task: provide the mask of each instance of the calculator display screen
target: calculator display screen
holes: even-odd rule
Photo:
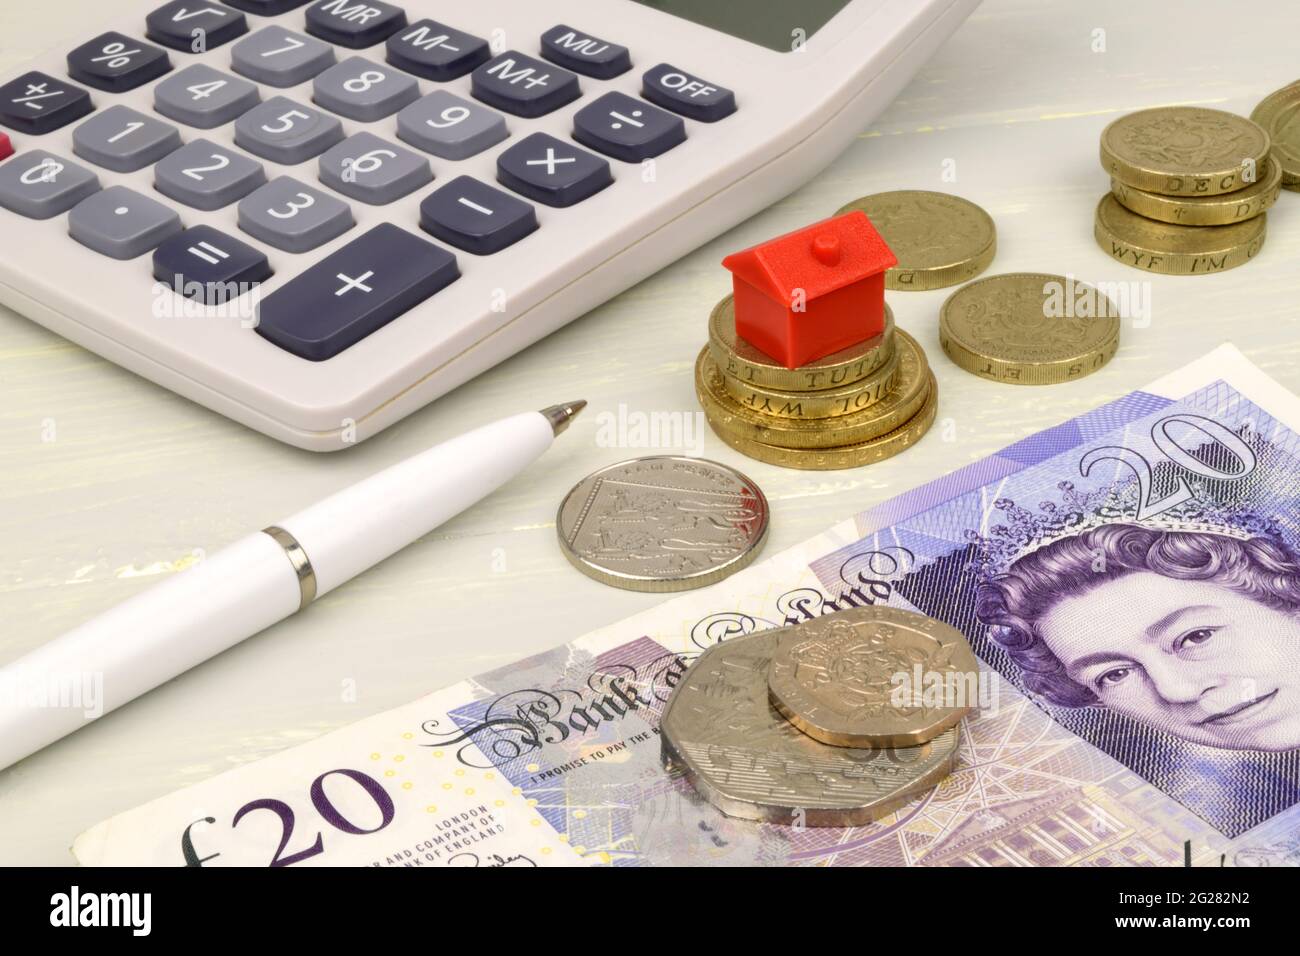
[[[780,52],[788,52],[820,29],[853,0],[710,0],[633,0],[639,3],[720,31]]]

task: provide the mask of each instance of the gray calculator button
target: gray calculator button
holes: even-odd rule
[[[335,55],[332,47],[318,39],[288,30],[277,25],[270,25],[239,41],[231,50],[232,69],[245,77],[271,86],[283,88],[306,82],[335,63]]]
[[[132,259],[152,250],[172,235],[181,231],[182,225],[177,213],[158,202],[124,186],[111,186],[90,196],[73,208],[69,216],[69,233],[73,238],[101,254],[120,260]]]
[[[344,60],[317,76],[313,84],[313,99],[318,105],[352,119],[368,122],[387,117],[420,97],[418,85],[414,78],[394,68],[380,64],[359,56],[354,56]]]
[[[91,117],[76,128],[73,134],[73,150],[76,155],[99,166],[118,172],[132,172],[154,163],[181,146],[181,137],[176,127],[122,105],[115,105]]]
[[[154,167],[156,188],[164,195],[197,209],[208,211],[217,209],[241,199],[266,182],[265,172],[261,164],[205,139],[197,139],[167,156]]]
[[[335,117],[281,96],[275,96],[241,116],[235,123],[235,143],[253,154],[283,165],[294,165],[315,157],[345,138],[341,122]]]
[[[155,88],[155,108],[160,114],[194,127],[206,129],[220,126],[232,121],[258,104],[260,97],[256,86],[246,80],[235,77],[203,64],[194,64],[161,81]]]
[[[31,219],[49,219],[68,210],[101,187],[96,174],[77,164],[45,151],[36,150],[14,156],[0,165],[0,206]]]
[[[302,253],[315,248],[344,233],[355,224],[350,208],[346,203],[321,191],[305,185],[288,176],[282,176],[268,183],[241,201],[238,208],[239,225],[244,231],[270,245],[290,253]]]
[[[360,132],[348,138],[321,157],[319,165],[321,181],[338,192],[372,205],[381,205],[395,201],[432,180],[433,174],[427,159],[367,132]]]
[[[397,132],[400,139],[420,149],[446,159],[463,160],[505,139],[509,135],[505,121],[500,114],[444,90],[437,90],[403,109],[397,116]]]

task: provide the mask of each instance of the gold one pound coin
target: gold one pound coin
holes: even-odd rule
[[[989,266],[996,254],[996,230],[992,218],[979,206],[960,197],[938,192],[918,190],[902,190],[875,194],[857,199],[838,209],[836,216],[857,210],[865,213],[893,251],[899,264],[886,272],[886,288],[892,290],[930,290],[956,285],[974,278]]]
[[[941,307],[940,344],[954,363],[965,370],[996,381],[1028,385],[1054,384],[1081,378],[1101,368],[1117,352],[1121,322],[1114,303],[1091,286],[1066,277],[1051,274],[1013,273],[979,279],[954,292]]]

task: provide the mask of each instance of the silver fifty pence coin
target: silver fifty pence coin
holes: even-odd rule
[[[617,463],[591,474],[576,485],[560,505],[556,523],[561,548],[571,563],[586,575],[611,586],[647,592],[670,592],[702,587],[723,579],[753,562],[766,537],[770,511],[764,494],[746,475],[714,461],[682,456],[651,456]]]

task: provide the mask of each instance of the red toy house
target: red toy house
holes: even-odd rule
[[[734,309],[737,335],[792,369],[882,333],[884,326],[884,273],[898,261],[864,212],[854,211],[804,228],[726,257],[721,264],[733,273]]]

